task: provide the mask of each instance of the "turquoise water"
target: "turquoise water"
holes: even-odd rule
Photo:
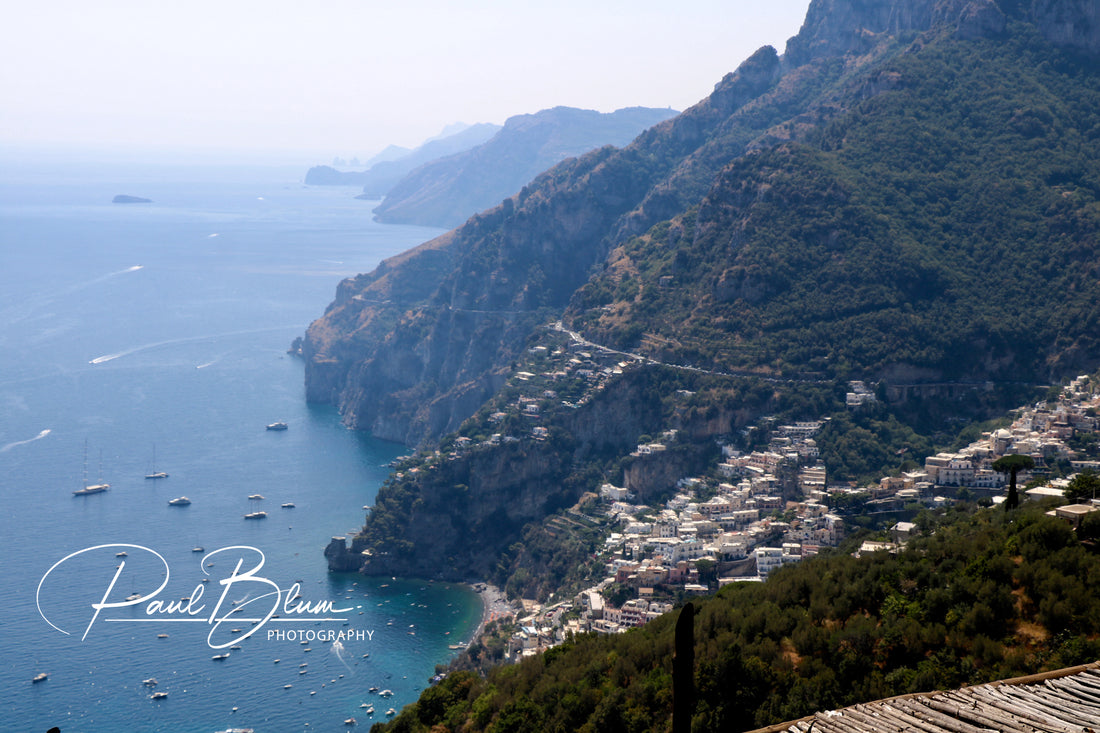
[[[5,593],[0,616],[0,703],[8,714],[5,730],[214,732],[231,726],[266,731],[343,730],[348,716],[364,725],[413,700],[452,645],[469,637],[481,609],[475,595],[464,587],[328,573],[321,553],[330,538],[355,531],[387,471],[385,465],[405,448],[346,430],[333,409],[304,404],[303,365],[285,349],[329,303],[339,280],[435,235],[438,230],[376,225],[350,189],[305,188],[299,170],[244,168],[65,166],[49,171],[7,160],[0,171],[0,562]],[[286,608],[263,596],[272,585],[284,592],[297,582],[301,597]],[[72,496],[87,479],[110,482],[110,491],[90,496]],[[112,205],[116,193],[152,198],[153,204]],[[235,650],[218,648],[256,628]],[[153,467],[171,474],[164,480],[143,478]],[[274,420],[290,424],[284,433],[264,430]],[[148,596],[135,605],[120,606],[132,592]],[[394,691],[388,700],[368,691],[371,686]],[[169,498],[188,496],[187,507],[168,506]],[[252,511],[267,511],[262,521],[242,518]],[[305,646],[291,631],[312,636]],[[221,626],[212,623],[239,607]]]

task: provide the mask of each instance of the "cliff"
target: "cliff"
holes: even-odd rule
[[[540,173],[567,158],[581,155],[603,145],[623,146],[645,129],[677,114],[667,109],[630,108],[604,114],[589,110],[557,107],[533,114],[519,115],[508,119],[491,139],[472,149],[424,164],[410,173],[387,192],[385,199],[373,212],[381,222],[444,227],[457,227],[473,214],[491,207],[518,191]]]
[[[505,384],[537,328],[558,319],[592,341],[675,365],[769,378],[760,391],[781,396],[799,385],[861,377],[876,381],[1034,383],[1073,374],[1100,360],[1100,175],[1090,162],[1100,158],[1100,81],[1095,52],[1095,2],[1055,8],[1038,2],[816,0],[784,55],[763,47],[718,83],[708,99],[647,130],[622,149],[604,148],[564,161],[453,231],[342,283],[324,316],[310,326],[303,343],[309,400],[337,403],[348,425],[412,445],[427,444],[457,429]],[[442,536],[449,568],[480,571],[531,522],[578,499],[597,476],[576,469],[592,456],[616,453],[643,432],[672,423],[642,418],[638,407],[662,396],[609,387],[586,409],[560,419],[546,444],[441,465],[430,480],[407,475],[384,488],[356,550],[372,549],[368,572],[429,572],[432,542]],[[681,421],[692,439],[734,432],[755,413],[743,392],[715,396],[716,409]],[[641,465],[626,479],[648,491],[683,469]],[[470,556],[459,537],[492,527],[501,534]]]
[[[699,140],[775,82],[779,64],[774,49],[762,49],[716,87],[715,95],[682,115],[650,128],[622,150],[605,148],[562,162],[492,210],[474,216],[461,227],[402,256],[383,262],[375,272],[343,282],[325,316],[310,326],[303,343],[308,399],[338,404],[348,425],[386,438],[413,444],[454,429],[499,387],[499,367],[510,362],[532,328],[560,312],[616,240],[634,229],[654,224],[664,207],[648,204],[647,197],[695,149],[691,140]],[[760,126],[766,122],[750,118],[746,122]]]

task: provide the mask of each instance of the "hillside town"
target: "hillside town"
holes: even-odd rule
[[[1080,460],[1070,444],[1075,436],[1096,432],[1100,395],[1094,380],[1080,375],[1055,399],[1018,410],[1010,425],[988,432],[961,450],[927,457],[923,467],[865,485],[830,481],[814,438],[829,418],[783,424],[767,420],[767,449],[743,453],[729,445],[721,445],[721,459],[705,475],[680,477],[669,489],[670,497],[662,505],[643,504],[628,487],[605,483],[584,495],[568,512],[572,519],[604,530],[603,546],[597,557],[606,571],[599,581],[566,599],[551,599],[545,604],[523,599],[503,656],[514,661],[562,643],[571,634],[590,632],[613,635],[641,625],[669,611],[686,596],[707,594],[732,582],[759,582],[779,568],[838,545],[846,536],[845,516],[878,516],[889,529],[882,540],[863,542],[856,553],[895,550],[919,529],[916,524],[895,517],[914,517],[922,509],[937,509],[962,499],[1000,503],[1009,477],[992,466],[999,457],[1017,454],[1031,457],[1036,469],[1018,474],[1019,484],[1038,483],[1022,493],[1027,499],[1063,498],[1068,477],[1033,483],[1057,461],[1068,461],[1074,471],[1097,469],[1098,461]],[[576,408],[623,370],[645,367],[644,359],[575,340],[555,349],[539,345],[529,351],[530,362],[516,371],[511,383],[515,393],[507,407],[489,414],[489,424],[505,429],[478,442],[460,436],[439,458],[510,441],[547,439],[550,430],[539,421],[552,410]],[[635,461],[658,461],[678,437],[673,429],[638,445],[629,458]],[[853,381],[845,398],[848,410],[858,410],[878,398],[863,382]],[[1099,504],[1061,506],[1053,512],[1074,523]],[[517,424],[526,427],[525,434],[515,435]]]

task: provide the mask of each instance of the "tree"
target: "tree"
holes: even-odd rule
[[[992,463],[993,470],[1003,473],[1009,473],[1009,486],[1008,495],[1005,503],[1006,511],[1014,509],[1018,506],[1019,502],[1017,490],[1017,475],[1020,470],[1029,470],[1035,467],[1034,460],[1029,456],[1014,454],[1003,456]]]
[[[1100,492],[1100,475],[1090,471],[1086,471],[1077,474],[1071,479],[1066,489],[1066,496],[1069,500],[1074,501],[1084,500],[1095,498]]]

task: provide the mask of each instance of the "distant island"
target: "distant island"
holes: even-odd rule
[[[115,196],[112,200],[112,203],[119,204],[144,203],[152,203],[151,199],[140,197],[120,194]]]

